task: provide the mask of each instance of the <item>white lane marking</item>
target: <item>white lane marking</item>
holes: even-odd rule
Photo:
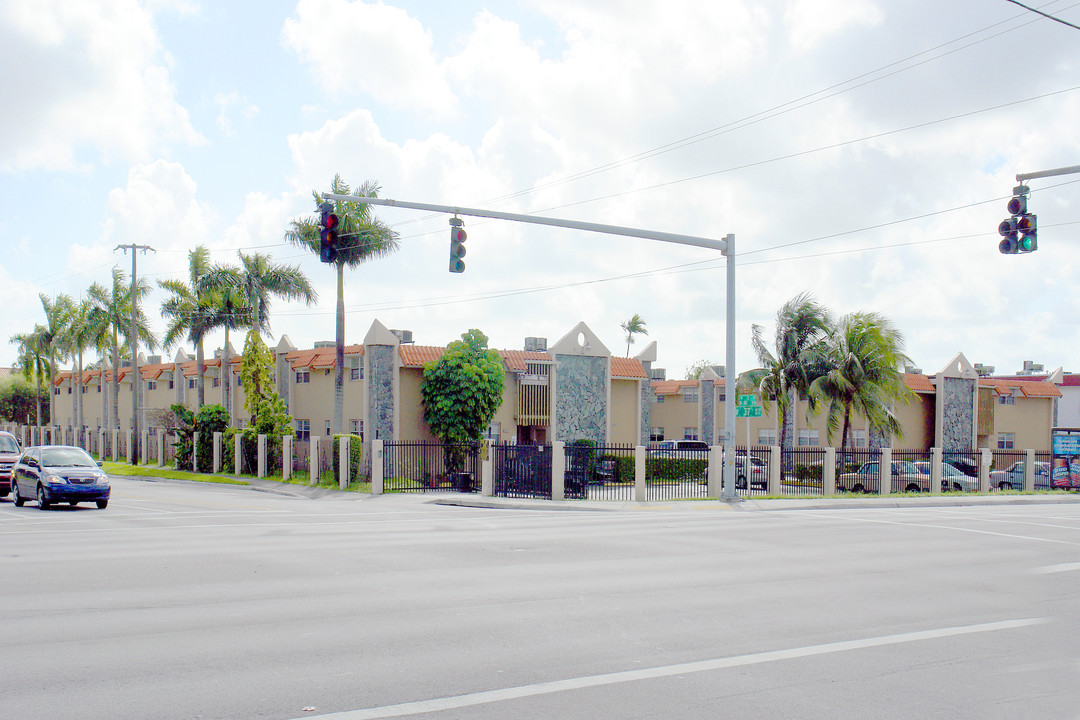
[[[1080,571],[1080,562],[1071,562],[1067,563],[1061,563],[1053,565],[1039,567],[1034,570],[1035,574],[1051,574],[1063,572]]]
[[[738,656],[560,680],[414,702],[304,717],[325,720],[372,720],[413,715],[444,710],[448,710],[586,688],[675,676],[682,674],[716,670],[877,647],[977,633],[1014,629],[1044,623],[1044,618],[1024,618],[980,624],[942,628],[750,654]]]
[[[917,522],[892,521],[879,519],[852,517],[841,514],[832,514],[816,512],[806,514],[833,520],[846,520],[852,522],[880,524],[914,528],[919,527],[993,536],[1047,543],[1071,545],[1080,545],[1080,542],[999,532],[931,523]]]

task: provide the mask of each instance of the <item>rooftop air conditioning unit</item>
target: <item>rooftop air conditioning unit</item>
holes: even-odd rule
[[[336,348],[336,341],[316,341],[313,346],[314,349],[329,348]]]
[[[411,344],[414,342],[413,337],[413,332],[410,330],[400,330],[394,329],[390,331],[398,338],[400,344]]]
[[[162,355],[150,355],[147,361],[149,365],[150,364],[161,364],[162,360]]]
[[[543,337],[525,337],[525,351],[532,352],[545,352],[547,349],[547,339]]]
[[[654,368],[650,370],[650,379],[657,381],[662,381],[666,380],[666,369],[662,368]]]

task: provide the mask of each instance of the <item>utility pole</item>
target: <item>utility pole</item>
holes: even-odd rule
[[[723,239],[707,238],[642,229],[499,211],[328,193],[322,193],[323,200],[335,200],[362,204],[397,207],[450,214],[489,218],[624,236],[705,248],[721,251],[726,258],[726,354],[725,383],[726,389],[724,443],[725,448],[722,479],[722,497],[730,502],[737,498],[735,487],[735,422],[736,418],[735,365],[735,261],[734,234],[728,234]],[[461,272],[452,265],[451,272]]]
[[[132,251],[131,291],[131,318],[129,343],[131,352],[132,392],[132,449],[130,453],[133,462],[137,463],[139,456],[140,428],[139,415],[141,384],[138,360],[137,287],[137,251],[141,250],[144,254],[148,251],[157,252],[153,247],[133,243],[128,245],[119,245],[114,250]]]

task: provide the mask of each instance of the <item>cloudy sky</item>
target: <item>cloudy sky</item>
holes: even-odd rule
[[[38,293],[80,295],[132,261],[115,247],[136,242],[157,250],[138,257],[138,273],[154,280],[186,277],[187,251],[205,243],[216,263],[237,263],[237,252],[263,252],[306,271],[320,291],[317,306],[274,301],[270,329],[302,348],[334,336],[334,276],[329,266],[283,242],[289,220],[313,212],[312,190],[325,190],[336,172],[352,185],[375,178],[385,198],[536,214],[715,238],[736,234],[738,369],[755,364],[749,344],[752,323],[771,329],[779,306],[806,291],[838,315],[858,310],[883,312],[902,330],[915,365],[935,373],[958,352],[1008,373],[1029,360],[1079,371],[1080,174],[1032,181],[1031,207],[1039,215],[1039,251],[1028,255],[999,255],[997,231],[1018,173],[1080,164],[1080,31],[1000,0],[879,0],[569,0],[366,2],[339,0],[5,0],[0,9],[0,240],[0,335],[5,339],[43,320]],[[347,338],[359,343],[374,319],[413,332],[418,344],[442,345],[476,326],[499,348],[519,349],[528,335],[556,340],[584,320],[616,355],[628,351],[619,323],[638,312],[650,331],[631,351],[657,340],[660,366],[676,379],[696,360],[724,361],[725,260],[717,251],[500,221],[469,219],[465,274],[448,274],[448,217],[381,207],[377,213],[401,233],[400,253],[346,273]],[[1080,25],[1080,2],[1032,0],[1044,11]],[[0,342],[0,366],[14,363],[15,346]],[[162,331],[159,289],[150,302],[150,316]]]

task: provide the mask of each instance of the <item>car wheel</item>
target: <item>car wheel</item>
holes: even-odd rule
[[[109,502],[108,499],[104,499],[106,500],[100,500],[96,501],[97,508],[100,509],[105,509],[108,505]]]
[[[50,504],[46,496],[43,485],[38,485],[37,492],[37,498],[40,510],[47,510],[50,508]]]
[[[905,488],[905,492],[909,493],[916,492],[921,492],[921,488],[917,484],[911,483]]]
[[[864,493],[865,489],[863,485],[857,482],[853,487],[851,492],[856,493]]]
[[[737,478],[737,488],[742,489],[747,489],[747,478],[743,475],[739,475]]]
[[[11,488],[13,502],[17,507],[21,507],[25,504],[25,499],[20,496],[18,489],[18,485],[13,482],[12,485],[12,490]]]
[[[1003,482],[999,484],[999,489],[1002,490],[1012,490],[1013,488],[1011,483],[1007,482]]]

